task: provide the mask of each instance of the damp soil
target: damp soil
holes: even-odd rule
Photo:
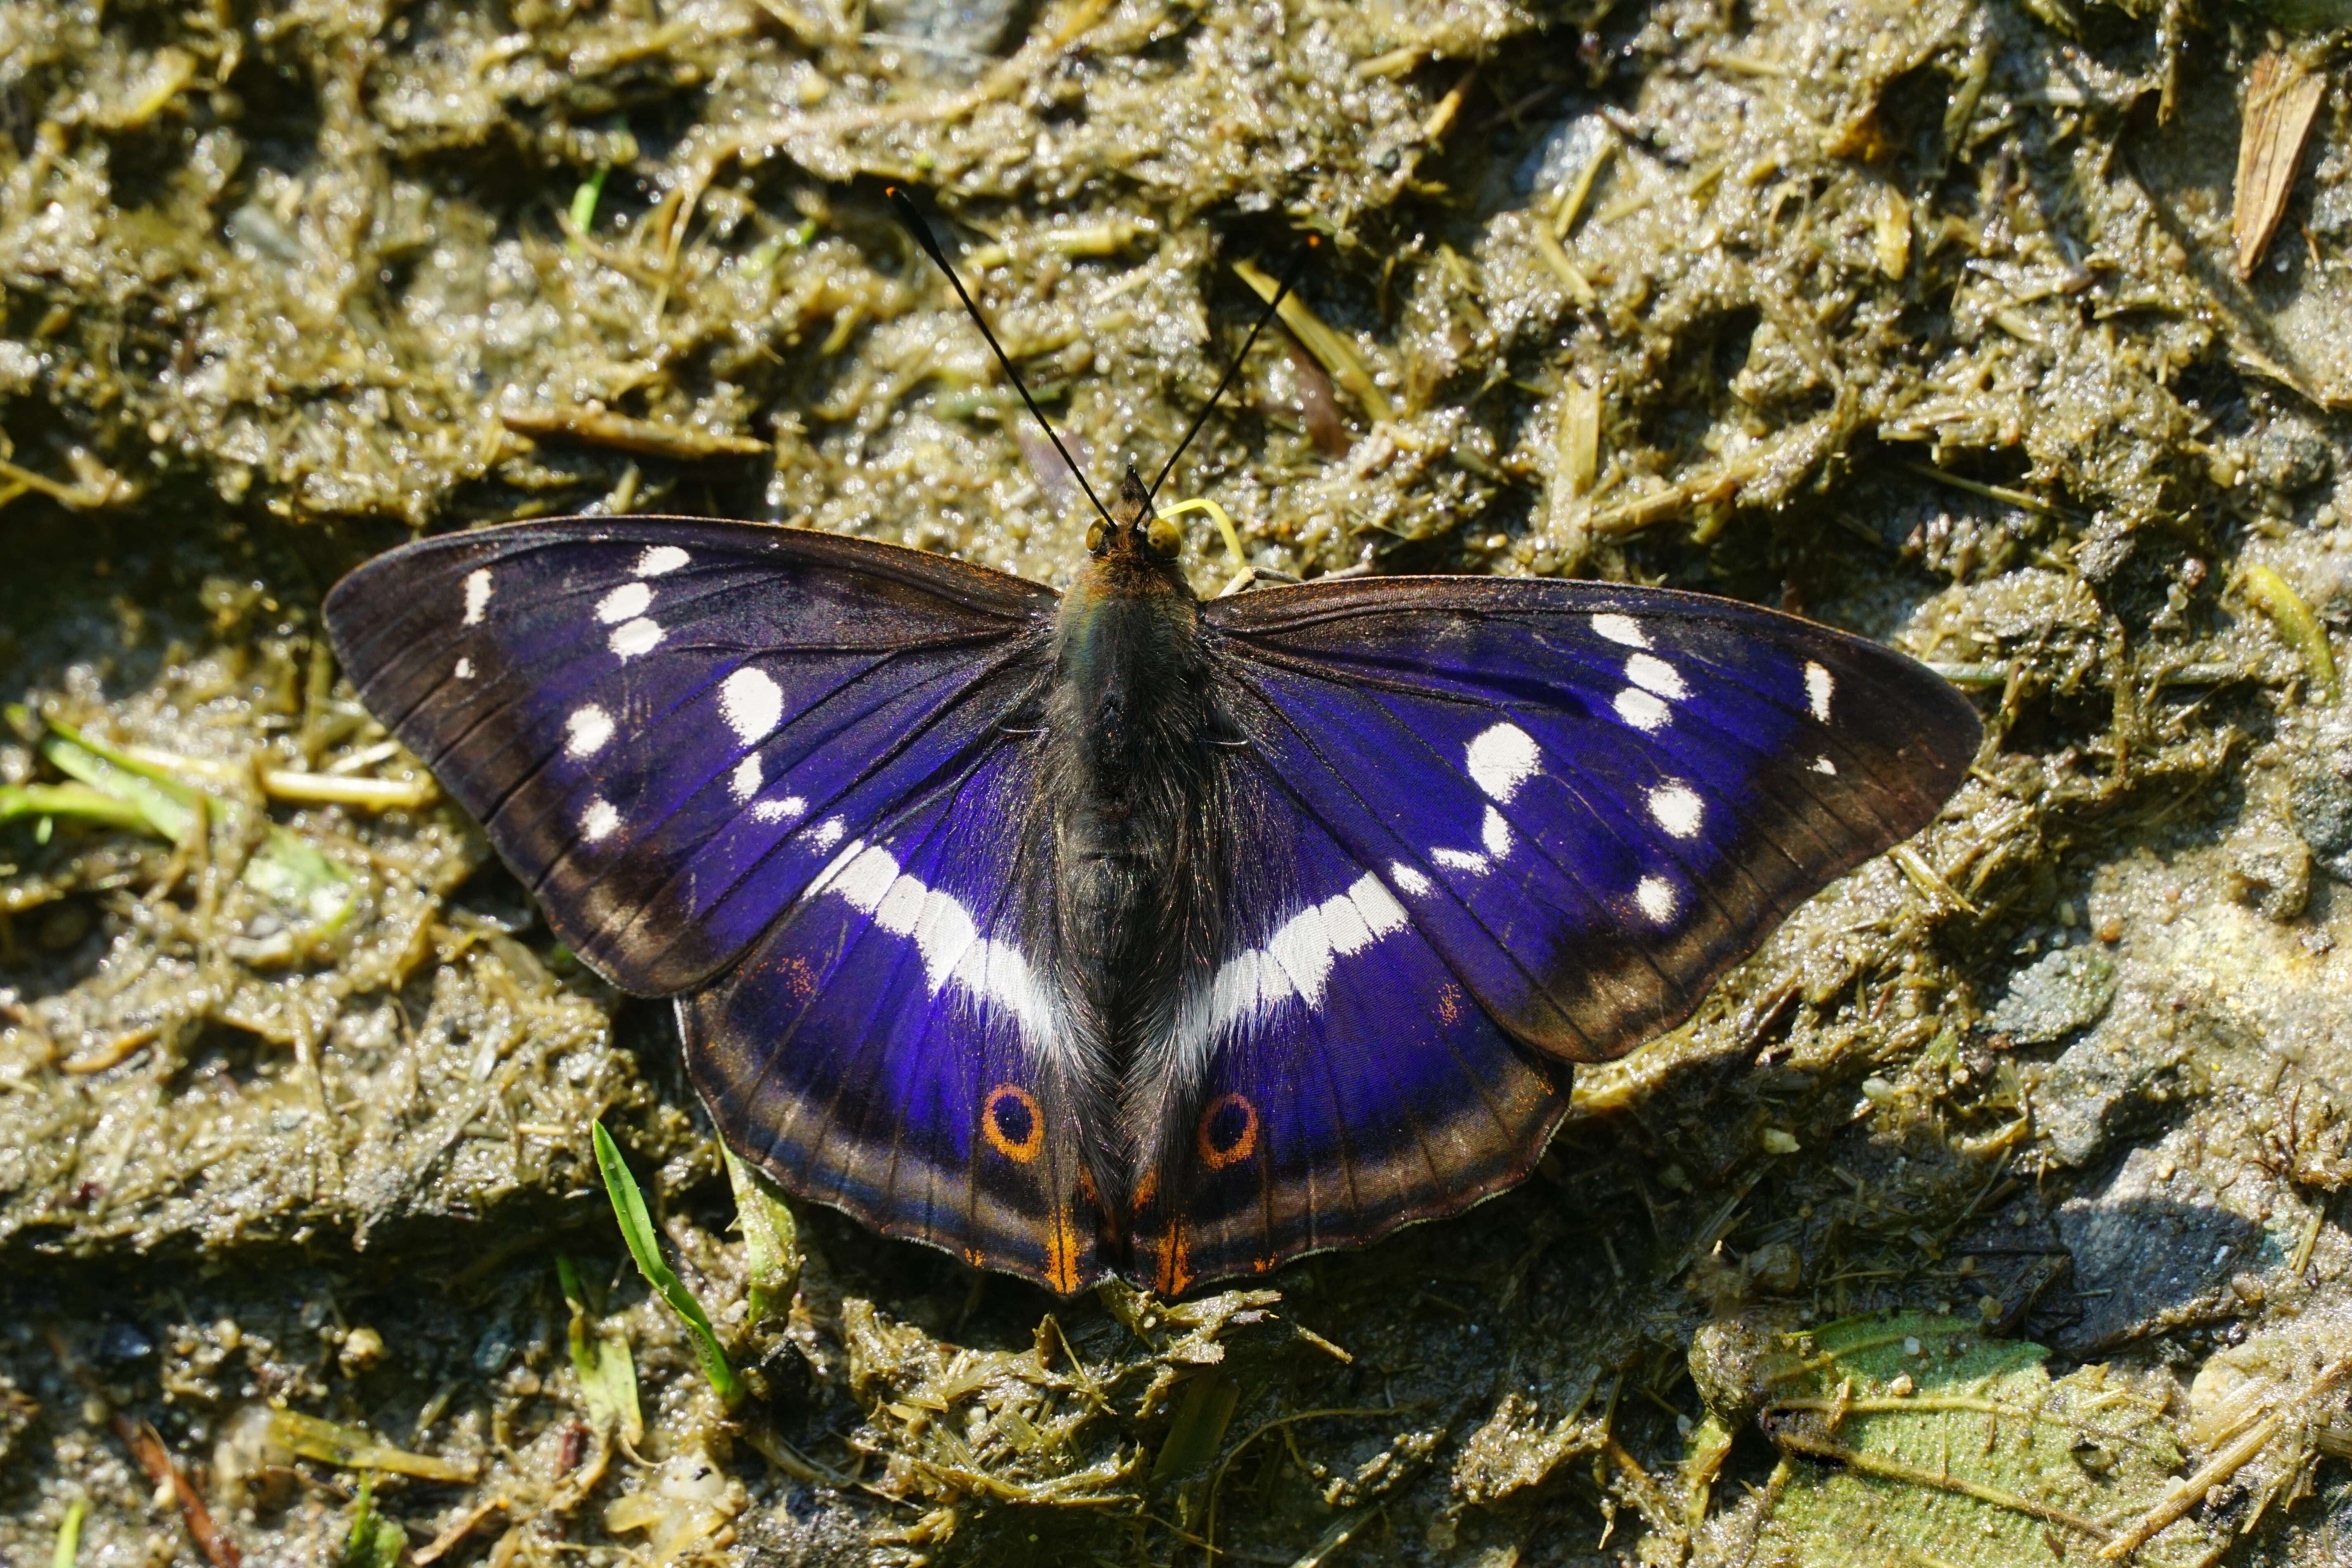
[[[166,6],[0,8],[0,1559],[120,1563],[1131,1563],[1691,1564],[2134,1560],[2316,1567],[2351,1557],[2352,715],[2352,101],[2329,7],[2016,0],[1606,4],[828,0]],[[1081,547],[1084,503],[882,195],[914,190],[1090,477],[1160,461],[1214,386],[1260,296],[1311,237],[1296,310],[1255,348],[1171,485],[1229,510],[1244,560],[1202,527],[1191,563],[1204,593],[1250,570],[1573,574],[1696,587],[1791,608],[1906,647],[1977,696],[1989,742],[1953,805],[1914,843],[1827,889],[1671,1034],[1578,1079],[1575,1108],[1535,1180],[1457,1220],[1172,1304],[1115,1289],[1067,1301],[803,1209],[797,1290],[757,1300],[733,1196],[663,1007],[618,997],[561,950],[474,829],[358,706],[322,648],[316,606],[342,570],[411,535],[527,515],[659,510],[773,519],[900,542],[1059,583]],[[670,1256],[756,1393],[722,1411],[683,1327],[627,1262],[588,1140],[601,1116],[639,1175]],[[2273,157],[2276,230],[2241,277],[2242,129],[2320,79],[2305,144]]]

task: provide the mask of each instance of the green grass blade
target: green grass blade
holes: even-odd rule
[[[592,1124],[592,1135],[598,1163],[625,1244],[646,1281],[687,1323],[693,1332],[703,1370],[724,1406],[732,1411],[745,1396],[745,1386],[730,1363],[706,1311],[661,1256],[656,1233],[636,1183],[608,1132],[598,1122]]]
[[[86,1499],[77,1496],[69,1503],[65,1516],[59,1527],[52,1556],[52,1568],[76,1568],[80,1531],[87,1510]]]
[[[0,785],[0,824],[21,817],[53,817],[141,831],[150,827],[147,816],[136,807],[82,783],[73,782],[58,784]]]
[[[78,783],[60,786],[28,785],[0,792],[0,821],[15,816],[60,816],[147,830],[175,843],[186,837],[209,802],[234,810],[234,804],[195,788],[57,721],[46,721],[49,732],[40,746],[47,760]],[[350,875],[320,850],[281,826],[271,825],[243,870],[242,880],[255,891],[305,916],[314,939],[331,935],[359,905]]]
[[[567,1254],[556,1254],[561,1288],[572,1312],[567,1334],[569,1355],[581,1386],[583,1400],[594,1422],[617,1428],[624,1441],[633,1447],[643,1441],[644,1429],[633,1355],[625,1335],[612,1329],[591,1329],[585,1298],[573,1265]]]
[[[761,1173],[746,1165],[721,1143],[721,1152],[737,1201],[739,1222],[744,1237],[749,1271],[749,1304],[754,1323],[789,1314],[802,1265],[795,1215],[783,1196]]]
[[[352,1524],[341,1556],[341,1568],[396,1568],[406,1542],[405,1533],[396,1522],[379,1514],[373,1501],[373,1473],[362,1472],[355,1499]]]

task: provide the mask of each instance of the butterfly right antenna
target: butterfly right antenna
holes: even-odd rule
[[[1114,522],[1050,423],[1035,403],[1014,365],[987,323],[920,213],[902,189],[894,185],[885,189],[899,219],[924,251],[943,272],[1033,416],[1042,427],[1069,471],[1107,524]]]
[[[1240,371],[1251,347],[1287,298],[1311,251],[1320,242],[1311,235],[1290,264],[1211,396],[1149,488],[1148,495],[1154,497],[1192,440],[1197,436]]]

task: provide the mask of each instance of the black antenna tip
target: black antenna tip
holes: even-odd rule
[[[901,188],[894,184],[884,187],[903,226],[948,279],[970,318],[985,341],[1026,407],[1053,445],[1068,471],[1097,511],[1107,522],[1112,520],[1053,426],[1035,402],[1009,355],[1003,347],[917,206]]]

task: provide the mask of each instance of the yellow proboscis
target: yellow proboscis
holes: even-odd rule
[[[1214,520],[1236,569],[1245,567],[1247,563],[1236,527],[1226,511],[1214,500],[1203,497],[1180,502],[1160,510],[1160,515],[1170,520],[1189,512],[1204,510]]]

